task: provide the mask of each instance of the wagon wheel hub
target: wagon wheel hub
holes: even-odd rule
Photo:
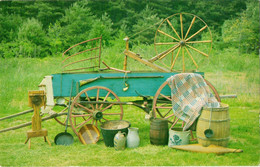
[[[94,120],[101,120],[103,117],[103,113],[100,111],[95,111],[94,113],[93,111],[93,116]]]

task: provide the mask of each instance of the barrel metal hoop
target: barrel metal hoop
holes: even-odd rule
[[[212,138],[208,139],[210,138],[205,138],[198,136],[196,137],[203,140],[214,141],[226,141],[230,139],[229,137],[225,138],[215,139],[216,138]]]
[[[211,120],[212,123],[213,122],[225,122],[230,121],[230,117],[229,119],[219,120]],[[201,120],[207,122],[209,122],[210,120],[203,118],[198,118]]]

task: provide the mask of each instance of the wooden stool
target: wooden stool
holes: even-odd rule
[[[25,142],[25,145],[29,140],[29,150],[31,147],[31,138],[36,137],[44,137],[44,141],[46,142],[46,140],[51,147],[51,144],[47,137],[48,133],[46,129],[42,129],[41,126],[41,120],[40,111],[40,107],[45,106],[46,102],[46,97],[44,91],[29,91],[29,106],[33,108],[34,112],[32,119],[32,130],[28,131],[27,132],[27,138]]]

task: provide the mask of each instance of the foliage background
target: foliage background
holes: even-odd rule
[[[173,14],[181,12],[193,13],[202,18],[210,27],[213,32],[217,49],[222,49],[228,47],[238,48],[240,53],[249,53],[253,52],[258,54],[259,50],[259,6],[257,0],[200,0],[196,1],[180,0],[116,0],[112,1],[106,0],[97,0],[65,1],[61,0],[47,1],[35,0],[37,1],[0,1],[0,55],[2,58],[15,57],[37,57],[56,56],[67,48],[82,41],[103,35],[103,47],[112,46],[122,33],[128,36],[133,37],[133,41],[137,43],[151,44],[157,26],[156,23]],[[148,30],[142,31],[148,27]]]
[[[133,106],[124,106],[124,119],[130,121],[132,125],[138,127],[141,140],[140,148],[134,149],[127,149],[121,152],[117,152],[112,148],[107,148],[102,140],[95,145],[83,146],[69,128],[69,132],[74,135],[75,142],[71,147],[55,146],[53,140],[58,133],[64,131],[64,126],[59,126],[55,120],[46,121],[42,124],[44,128],[48,129],[49,137],[52,143],[52,148],[43,142],[43,138],[35,138],[32,142],[32,149],[28,150],[28,146],[23,144],[26,138],[26,131],[32,129],[28,127],[0,134],[0,166],[89,166],[93,165],[100,166],[171,166],[176,165],[180,166],[219,165],[230,166],[253,165],[260,165],[259,120],[259,36],[259,2],[255,0],[198,0],[194,1],[182,0],[117,0],[111,1],[105,0],[61,1],[0,1],[0,117],[11,115],[28,109],[28,90],[36,90],[43,77],[60,71],[61,53],[69,47],[79,42],[102,35],[103,39],[102,59],[111,66],[122,69],[125,44],[122,39],[126,36],[132,37],[131,49],[143,55],[150,54],[154,52],[152,43],[156,26],[155,24],[170,15],[180,12],[192,13],[202,18],[211,28],[214,40],[212,53],[200,70],[205,72],[205,76],[216,88],[220,94],[237,94],[238,99],[224,99],[223,102],[229,104],[230,108],[231,128],[230,148],[239,148],[245,151],[240,154],[227,154],[223,155],[207,154],[201,154],[176,150],[163,146],[154,146],[149,143],[149,122],[144,120],[145,114],[141,109]],[[31,114],[17,118],[0,121],[0,129],[31,121]],[[142,65],[130,60],[129,64],[134,64],[133,70],[143,69]],[[137,100],[125,98],[120,100],[125,101]],[[150,27],[147,31],[143,31],[146,27]]]

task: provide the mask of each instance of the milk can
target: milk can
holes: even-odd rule
[[[123,133],[120,131],[115,135],[114,140],[114,146],[115,150],[123,150],[125,149],[126,141],[126,136],[125,138],[126,133],[124,131]]]
[[[130,148],[135,148],[139,146],[140,142],[140,140],[138,132],[139,129],[137,128],[132,127],[128,128],[127,143],[127,147]]]

